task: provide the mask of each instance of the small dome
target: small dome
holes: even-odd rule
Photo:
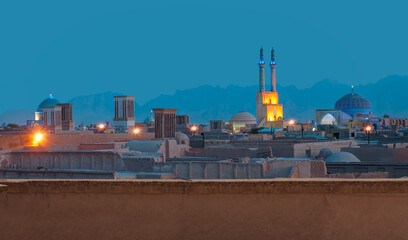
[[[387,114],[386,114],[382,117],[385,118],[389,118],[391,117]]]
[[[361,162],[357,157],[352,154],[348,152],[337,152],[332,154],[324,160],[326,161],[324,162],[334,162],[332,163],[339,162]]]
[[[318,158],[323,159],[327,159],[332,153],[331,149],[327,148],[322,148],[324,149],[321,149],[318,155]]]
[[[60,103],[56,98],[55,99],[51,93],[50,96],[41,102],[37,109],[37,112],[43,112],[43,108],[46,107],[55,107]]]
[[[250,113],[246,111],[240,111],[231,117],[230,122],[231,123],[239,123],[252,124],[256,124],[256,118]]]
[[[180,133],[176,133],[176,137],[175,138],[178,144],[185,144],[189,143],[189,138],[186,134],[179,132]]]
[[[351,93],[344,96],[337,101],[334,108],[342,111],[348,114],[353,116],[357,114],[358,113],[370,113],[371,111],[371,105],[369,101],[365,98],[362,96],[358,94]]]

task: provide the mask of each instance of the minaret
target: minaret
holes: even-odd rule
[[[264,70],[265,64],[263,54],[263,49],[261,46],[260,52],[259,69],[259,90],[260,92],[265,91],[265,77]]]
[[[271,71],[271,90],[272,92],[276,92],[276,81],[275,70],[276,64],[275,60],[274,49],[272,49],[271,52],[271,61],[270,65]]]

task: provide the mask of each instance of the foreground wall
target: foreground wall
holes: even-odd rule
[[[360,239],[405,239],[408,216],[408,180],[295,180],[255,181],[102,181],[8,181],[0,182],[4,186],[0,186],[0,230],[2,239],[224,239]]]

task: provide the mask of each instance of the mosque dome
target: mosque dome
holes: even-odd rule
[[[55,107],[60,103],[56,98],[55,99],[51,93],[50,96],[41,102],[37,109],[37,112],[43,112],[43,108],[46,107]]]
[[[252,124],[256,124],[256,118],[250,113],[246,111],[240,111],[231,117],[230,122],[231,123],[239,123]]]
[[[334,108],[342,111],[354,117],[357,113],[361,113],[370,114],[371,112],[371,105],[369,101],[365,98],[362,96],[358,94],[351,93],[344,96],[337,101]]]
[[[324,162],[334,162],[332,163],[341,162],[361,162],[356,156],[348,152],[337,152],[332,154],[324,160],[326,161]]]

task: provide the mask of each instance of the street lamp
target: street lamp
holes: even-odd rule
[[[139,128],[135,128],[133,131],[134,134],[139,134],[140,133],[140,129]]]
[[[199,128],[195,125],[193,125],[190,129],[192,132],[195,137],[195,134],[198,129]]]
[[[44,134],[40,132],[36,133],[35,133],[33,137],[33,146],[39,146],[40,144],[44,139]]]
[[[373,128],[369,125],[367,126],[366,126],[365,130],[366,130],[368,138],[368,144],[370,144],[370,133],[372,129]]]
[[[290,127],[291,132],[292,131],[294,130],[292,129],[294,124],[295,124],[295,120],[291,119],[291,121],[290,119],[288,123]],[[288,130],[289,132],[289,129]]]

